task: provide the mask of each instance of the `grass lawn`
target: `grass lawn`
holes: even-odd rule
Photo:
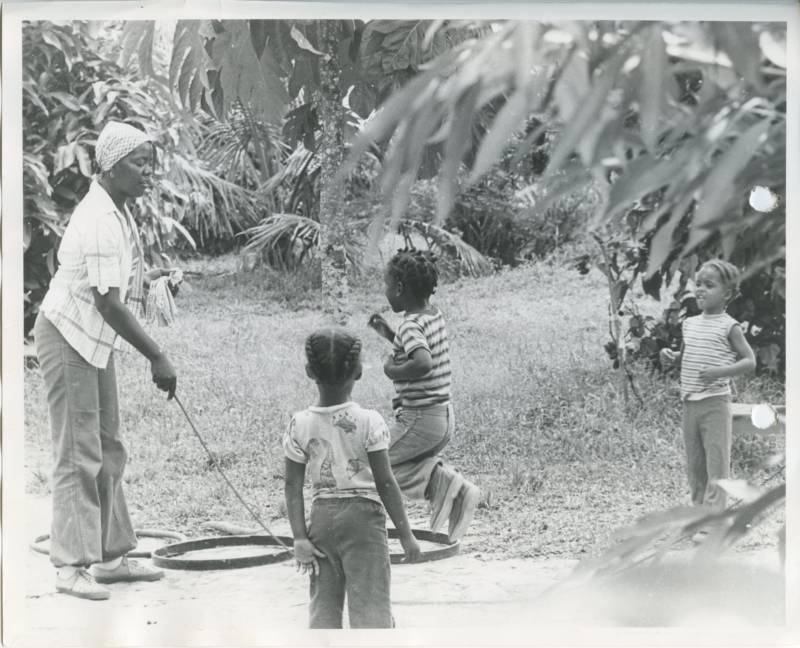
[[[462,550],[509,557],[554,556],[577,558],[607,545],[614,528],[629,524],[644,513],[687,502],[677,383],[637,368],[637,386],[644,399],[624,407],[618,383],[602,347],[607,338],[606,280],[594,272],[584,276],[555,264],[537,264],[478,280],[465,280],[440,286],[436,301],[446,314],[450,336],[457,432],[444,457],[478,483],[485,495]],[[191,278],[179,297],[180,316],[174,327],[153,330],[154,336],[170,355],[179,372],[178,394],[231,480],[266,521],[284,518],[281,436],[291,413],[312,403],[316,389],[304,373],[303,340],[310,330],[327,322],[320,306],[320,291],[306,274],[284,277],[264,268],[249,273]],[[134,352],[118,358],[121,422],[131,458],[124,481],[136,526],[179,530],[190,536],[207,535],[199,526],[207,520],[220,519],[252,525],[247,514],[219,477],[176,406],[151,384],[148,363]],[[364,339],[364,373],[353,398],[389,417],[393,387],[381,371],[381,354],[387,344],[364,326],[371,312],[387,309],[378,272],[356,288],[351,326]],[[28,492],[42,494],[49,491],[50,445],[42,383],[36,369],[25,370],[26,486]],[[784,438],[754,435],[734,440],[734,475],[760,483],[767,473],[759,467],[771,455],[784,449]],[[782,400],[782,388],[756,378],[737,381],[741,401]],[[742,546],[776,544],[775,532],[784,519],[782,511],[743,540]],[[413,519],[426,516],[423,504],[409,506]]]

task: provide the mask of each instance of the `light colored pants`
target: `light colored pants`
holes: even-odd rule
[[[730,472],[732,433],[732,424],[730,396],[714,396],[699,400],[683,400],[683,430],[687,461],[688,478],[692,502],[696,505],[705,505],[716,511],[722,511],[726,506],[727,498],[724,490],[712,483],[713,480],[729,478]]]
[[[403,494],[410,499],[431,499],[431,494],[427,492],[433,471],[439,466],[445,467],[438,454],[448,443],[454,428],[454,421],[452,405],[448,403],[420,408],[401,408],[396,415],[396,421],[390,427],[390,445],[388,453],[394,475]]]
[[[50,560],[57,567],[72,565],[83,566],[114,559],[134,549],[137,543],[123,493],[122,478],[128,456],[119,435],[119,418],[114,358],[112,354],[105,369],[99,369],[89,364],[71,347],[58,330],[42,313],[38,315],[34,328],[34,333],[39,364],[46,390],[53,446],[52,519],[50,546]]]
[[[319,574],[310,578],[310,628],[342,628],[342,617],[346,595],[350,628],[391,628],[393,624],[390,596],[390,560],[384,508],[380,503],[361,497],[345,498],[317,498],[312,504],[310,516],[309,537],[313,544],[327,556],[319,559]]]

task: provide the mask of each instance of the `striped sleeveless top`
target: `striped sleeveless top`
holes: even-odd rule
[[[729,334],[733,326],[739,323],[726,312],[714,315],[703,314],[687,318],[682,324],[684,349],[682,354],[680,379],[681,387],[681,398],[692,400],[714,395],[731,394],[730,379],[726,377],[709,383],[700,380],[699,371],[704,368],[730,365],[738,359],[738,355],[729,342]]]
[[[415,380],[394,382],[397,396],[393,401],[394,408],[401,407],[419,408],[449,402],[450,398],[451,374],[448,339],[444,319],[438,308],[434,307],[432,313],[408,313],[397,329],[394,341],[394,358],[408,358],[417,349],[424,348],[430,352],[433,363],[432,369],[425,375]]]

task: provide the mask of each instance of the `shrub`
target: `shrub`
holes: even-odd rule
[[[564,243],[574,240],[585,226],[589,205],[583,196],[571,195],[541,209],[520,194],[517,176],[495,168],[478,183],[461,192],[450,215],[444,224],[445,229],[457,235],[466,243],[482,254],[495,260],[499,265],[516,266],[527,260],[546,257]],[[419,180],[412,187],[408,211],[408,219],[429,222],[436,212],[438,186],[435,180]]]

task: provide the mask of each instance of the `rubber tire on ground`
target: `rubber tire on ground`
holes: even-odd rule
[[[280,546],[278,540],[288,547],[293,547],[293,538],[277,536],[277,539],[264,535],[235,535],[231,536],[210,537],[191,540],[164,546],[157,549],[152,553],[152,561],[155,566],[171,569],[196,570],[211,570],[232,569],[265,565],[284,561],[290,559],[294,555],[291,549],[272,554],[259,554],[229,558],[220,558],[193,560],[180,557],[187,552],[230,546],[244,546],[248,545],[271,546]]]
[[[188,552],[227,547],[252,545],[265,546],[280,546],[278,540],[288,547],[293,547],[293,538],[281,536],[273,537],[261,534],[236,535],[201,538],[167,545],[154,550],[151,557],[154,566],[171,569],[194,570],[212,570],[233,569],[266,565],[285,561],[293,557],[293,550],[289,550],[271,554],[259,554],[230,558],[188,559],[180,557]],[[418,540],[442,544],[441,548],[423,552],[418,562],[426,562],[444,559],[458,554],[461,546],[458,542],[451,543],[446,534],[414,529],[412,531]],[[399,564],[404,562],[404,553],[391,553],[390,558],[392,564]],[[399,537],[396,529],[388,528],[388,537],[395,539]]]
[[[135,535],[139,538],[171,539],[180,542],[186,541],[186,536],[180,533],[171,531],[155,529],[134,530]],[[50,534],[44,534],[35,538],[31,545],[31,549],[38,553],[45,555],[49,555],[49,549],[40,545],[50,539]],[[151,558],[151,552],[143,550],[135,550],[128,553],[127,556],[133,558]]]
[[[419,529],[412,529],[412,532],[417,539],[442,545],[441,548],[434,549],[429,551],[423,551],[419,560],[414,563],[434,561],[451,557],[458,554],[460,550],[460,542],[451,542],[446,534]],[[400,564],[404,562],[405,557],[403,553],[390,553],[390,559],[392,564]],[[396,529],[392,528],[388,528],[388,537],[392,539],[398,539],[399,535]]]

